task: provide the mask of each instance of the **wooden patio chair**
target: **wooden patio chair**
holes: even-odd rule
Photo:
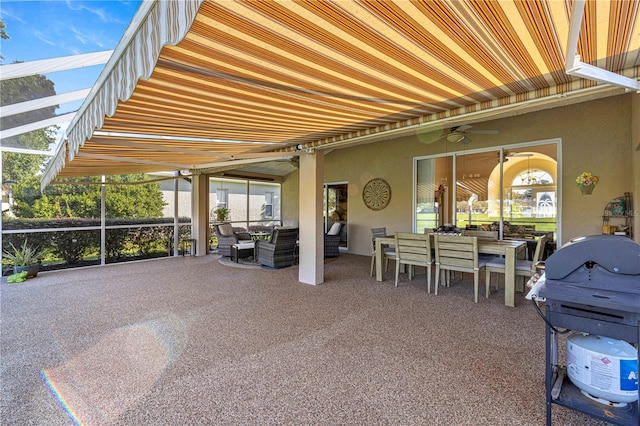
[[[479,259],[477,237],[473,236],[448,236],[435,234],[434,236],[436,273],[435,292],[437,296],[441,272],[457,271],[471,273],[474,275],[474,302],[478,302],[479,275],[486,265],[486,261]],[[448,286],[449,277],[447,276],[446,280]]]
[[[406,233],[400,232],[395,234],[396,265],[395,282],[395,286],[398,287],[400,269],[401,265],[407,265],[407,269],[409,280],[412,280],[413,271],[415,266],[422,266],[426,268],[427,282],[427,290],[430,294],[431,282],[431,267],[434,262],[431,251],[430,237],[429,234]]]
[[[538,239],[532,260],[516,260],[516,276],[523,276],[529,278],[535,274],[536,270],[535,266],[538,261],[543,260],[543,256],[547,243],[551,241],[552,239],[551,235],[545,234]],[[491,272],[492,272],[505,274],[505,259],[498,257],[486,263],[486,297],[489,297],[490,291]],[[497,291],[499,279],[496,282],[496,289]]]
[[[372,244],[370,276],[373,276],[375,267],[376,253],[376,248],[375,239],[378,237],[385,237],[387,234],[386,227],[380,227],[376,228],[371,228],[371,240]],[[389,247],[385,245],[383,248],[384,253],[383,257],[385,261],[385,271],[388,271],[389,260],[395,260],[396,256],[396,252],[394,248]]]

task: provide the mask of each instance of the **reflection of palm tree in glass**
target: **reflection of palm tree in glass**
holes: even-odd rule
[[[539,195],[537,206],[538,214],[540,216],[544,215],[545,216],[554,216],[555,212],[554,200],[549,193],[543,193]]]

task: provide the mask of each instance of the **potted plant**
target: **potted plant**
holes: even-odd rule
[[[27,272],[26,278],[31,278],[37,276],[42,259],[48,252],[48,250],[30,246],[25,238],[23,245],[16,248],[13,243],[10,243],[10,249],[3,252],[3,257],[9,264],[13,265],[15,275],[23,271]]]
[[[584,172],[576,178],[576,184],[580,189],[583,195],[588,195],[592,193],[593,189],[599,182],[599,177],[594,175],[589,172]]]
[[[219,222],[225,222],[229,217],[230,211],[231,210],[226,207],[222,206],[218,206],[214,211],[216,215],[218,223]]]

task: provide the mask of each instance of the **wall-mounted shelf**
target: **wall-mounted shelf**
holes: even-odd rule
[[[603,234],[609,234],[618,233],[633,238],[633,218],[634,214],[633,205],[633,201],[631,193],[627,192],[623,196],[615,198],[608,203],[605,208],[603,214]]]

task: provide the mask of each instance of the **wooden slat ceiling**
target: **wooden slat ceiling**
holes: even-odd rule
[[[203,1],[185,37],[176,44],[163,46],[150,78],[139,80],[128,100],[118,102],[114,115],[105,117],[99,130],[130,135],[83,137],[77,142],[70,133],[69,159],[58,175],[62,177],[196,168],[229,158],[222,154],[292,150],[297,145],[315,147],[394,129],[543,98],[595,86],[596,82],[571,78],[563,71],[571,10],[570,1],[335,1]],[[588,1],[578,49],[582,61],[637,79],[639,72],[640,32],[639,1]],[[212,139],[188,142],[179,138]],[[140,139],[134,135],[155,135]]]

